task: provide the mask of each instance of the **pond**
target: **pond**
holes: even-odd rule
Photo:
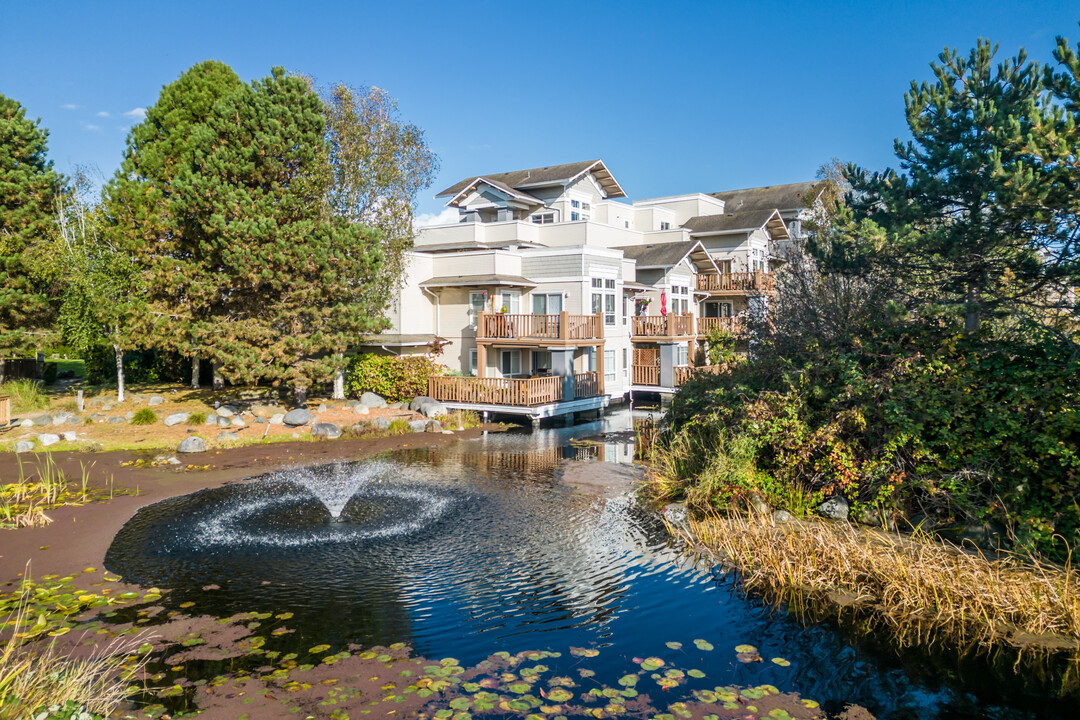
[[[117,535],[106,557],[106,568],[142,585],[169,588],[173,607],[197,599],[200,611],[223,617],[256,609],[292,613],[293,646],[407,643],[419,656],[455,658],[472,665],[498,651],[549,650],[564,654],[544,662],[566,671],[581,659],[568,648],[602,648],[589,667],[615,677],[637,658],[674,653],[717,683],[750,686],[768,684],[818,701],[832,714],[855,702],[881,718],[1076,718],[1077,697],[1051,697],[1056,675],[1041,681],[1013,670],[1008,657],[993,659],[947,650],[902,652],[826,620],[810,624],[743,593],[724,572],[682,555],[653,511],[635,501],[631,415],[626,410],[576,427],[490,434],[440,449],[395,452],[372,460],[281,472],[156,503],[139,511]],[[742,644],[755,645],[765,662],[739,663],[730,649]]]

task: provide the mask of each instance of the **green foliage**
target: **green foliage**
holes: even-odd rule
[[[143,426],[152,424],[157,421],[157,417],[153,410],[149,408],[142,408],[135,413],[130,422],[131,425]]]
[[[736,361],[739,356],[736,350],[737,338],[722,328],[712,327],[706,337],[708,346],[708,356],[712,365],[730,364]]]
[[[207,418],[207,414],[203,412],[195,412],[190,414],[186,422],[187,425],[194,426],[200,426],[204,424]]]
[[[63,181],[46,158],[48,132],[36,122],[26,118],[26,110],[16,101],[0,94],[0,358],[24,354],[44,345],[53,315],[47,295],[47,289],[34,272],[30,255],[36,245],[44,241],[52,231],[53,200]]]
[[[43,381],[46,385],[50,385],[56,383],[58,372],[58,365],[54,362],[47,362],[44,364],[43,377]]]
[[[47,395],[43,390],[41,384],[37,381],[25,379],[6,381],[0,387],[0,395],[7,395],[11,397],[12,410],[18,412],[33,410],[47,409],[50,403]]]
[[[134,350],[124,353],[125,378],[130,382],[142,383],[147,382],[184,382],[191,365],[176,353],[156,350]],[[84,354],[86,379],[90,385],[102,385],[115,384],[116,367],[113,349],[105,345],[97,345],[92,347]]]
[[[366,391],[373,392],[392,402],[411,399],[419,395],[426,395],[428,391],[428,376],[445,374],[445,367],[437,364],[426,356],[385,356],[370,354],[360,354],[349,358],[346,369],[347,390],[356,395]]]

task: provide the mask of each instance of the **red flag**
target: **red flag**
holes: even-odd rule
[[[661,302],[660,309],[661,316],[665,316],[668,314],[667,305],[667,295],[666,291],[662,291],[660,299]]]

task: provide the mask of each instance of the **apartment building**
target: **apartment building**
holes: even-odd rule
[[[398,302],[391,312],[392,330],[364,341],[365,350],[396,353],[426,352],[433,340],[445,343],[440,361],[449,366],[454,376],[431,379],[430,394],[451,406],[525,415],[533,419],[597,409],[632,392],[673,392],[703,361],[702,345],[711,327],[737,329],[741,318],[754,307],[766,308],[773,290],[772,272],[781,261],[774,249],[791,238],[789,222],[798,221],[799,198],[813,192],[813,183],[710,194],[700,193],[631,201],[601,159],[465,178],[437,194],[459,212],[457,223],[419,228]]]

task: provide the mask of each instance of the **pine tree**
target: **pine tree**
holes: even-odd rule
[[[32,248],[52,231],[53,203],[62,180],[46,157],[48,132],[36,121],[27,120],[25,108],[16,101],[0,94],[0,381],[4,380],[3,357],[41,348],[50,331],[53,314],[45,289],[33,274],[28,258]]]
[[[845,174],[852,186],[845,225],[824,250],[835,266],[884,268],[901,278],[910,303],[963,315],[966,333],[975,333],[983,316],[1014,314],[1053,303],[1054,289],[1077,275],[1080,259],[1076,246],[1075,169],[1070,194],[1062,168],[1075,166],[1077,143],[1062,141],[1073,118],[1054,103],[1044,81],[1044,70],[1023,53],[994,66],[995,47],[982,40],[965,58],[947,49],[932,66],[936,82],[913,83],[905,97],[906,115],[913,140],[894,144],[902,172],[870,173],[852,165]]]
[[[190,174],[211,152],[214,135],[205,125],[217,102],[244,85],[231,67],[216,61],[205,61],[190,68],[173,82],[163,87],[156,103],[148,109],[146,119],[131,129],[122,165],[105,190],[105,205],[112,224],[112,241],[136,258],[143,274],[145,305],[136,319],[148,344],[192,357],[193,370],[192,385],[198,387],[198,357],[203,354],[194,334],[194,321],[205,300],[190,293],[196,273],[211,273],[215,270],[189,253],[199,244],[200,224],[177,210],[184,189],[178,182],[180,174]]]

